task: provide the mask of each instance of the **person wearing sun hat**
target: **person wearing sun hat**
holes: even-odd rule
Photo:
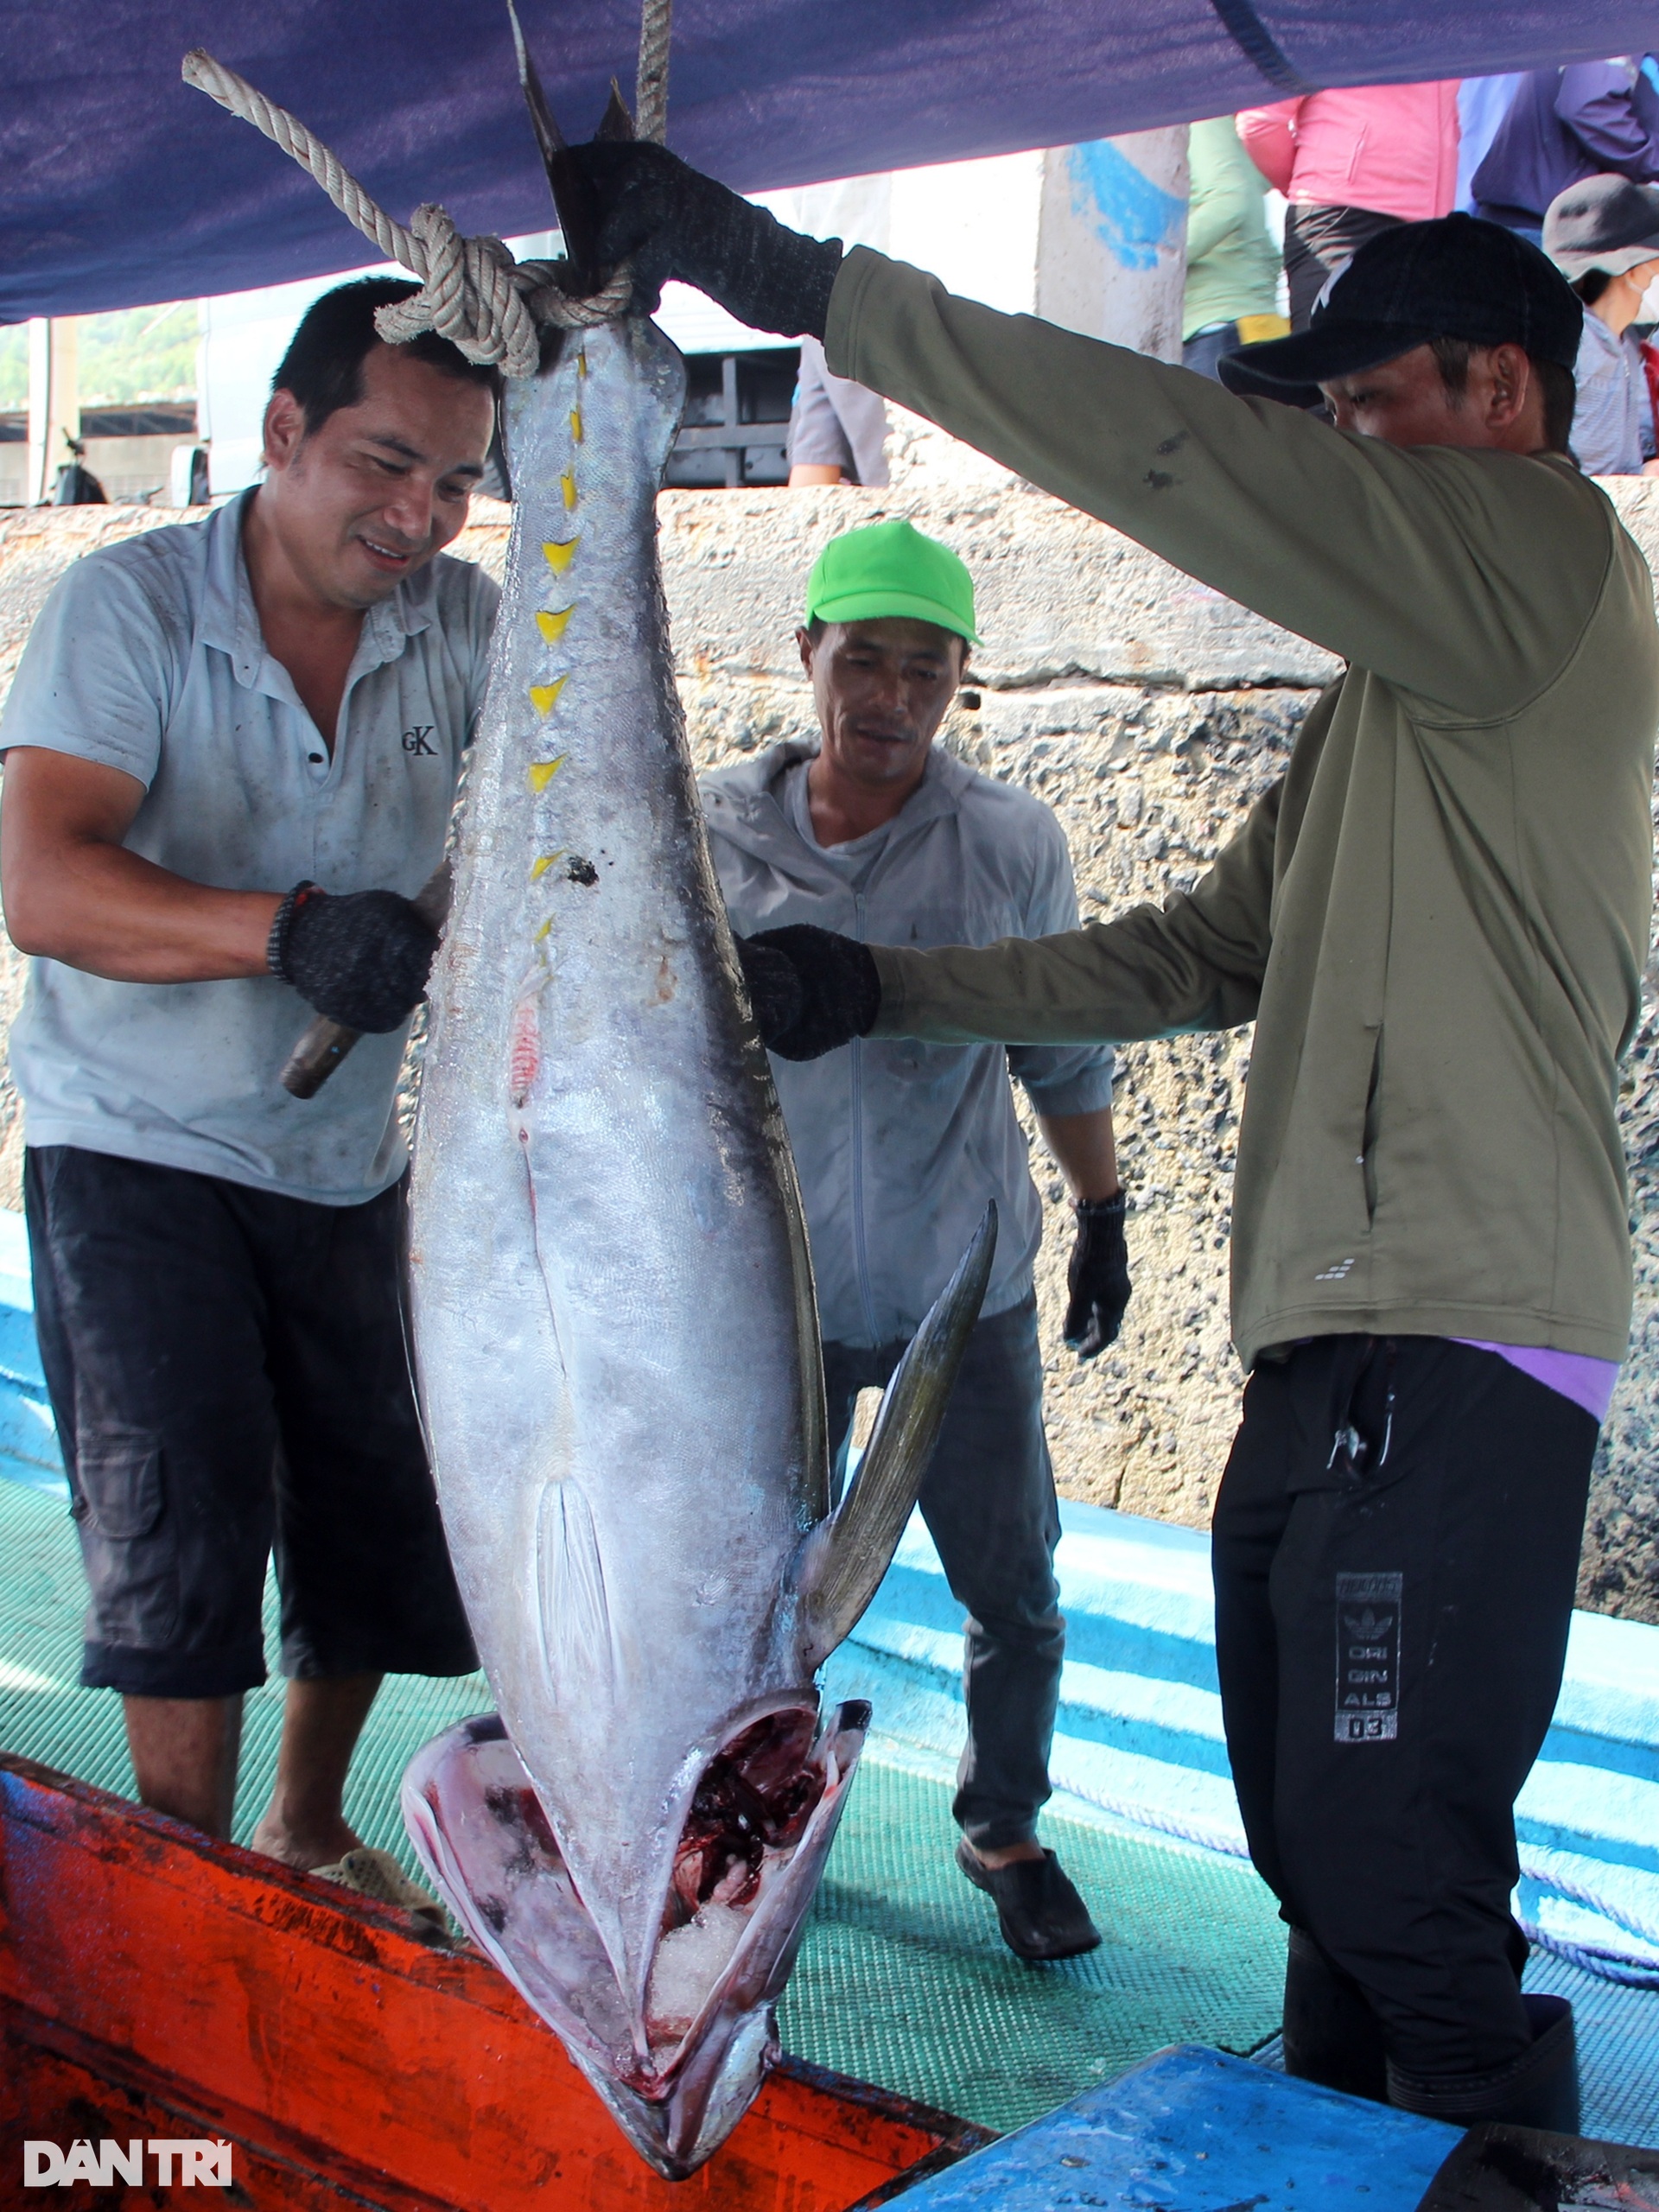
[[[1543,227],[1543,246],[1583,303],[1586,312],[1576,367],[1577,398],[1572,440],[1573,455],[1586,472],[1596,475],[1658,474],[1654,407],[1643,349],[1632,327],[1641,314],[1643,296],[1659,275],[1659,189],[1610,174],[1586,178],[1562,191],[1550,205]]]
[[[956,1598],[967,1611],[968,1737],[955,1804],[962,1871],[992,1897],[1010,1947],[1033,1961],[1067,1956],[1099,1942],[1087,1909],[1055,1859],[1036,1840],[1065,1639],[1052,1560],[1059,1526],[1042,1417],[1042,1370],[1032,1273],[1045,1222],[1010,1090],[1010,1071],[1022,1084],[1075,1202],[1066,1342],[1090,1359],[1116,1338],[1129,1290],[1112,1120],[1109,1047],[852,1043],[807,1064],[778,1058],[773,1069],[802,1185],[818,1295],[833,1459],[843,1473],[858,1392],[884,1387],[915,1328],[956,1266],[989,1200],[1000,1216],[995,1268],[919,1502]],[[923,944],[981,944],[1075,928],[1078,912],[1065,841],[1052,811],[1030,793],[979,774],[937,743],[977,636],[972,578],[954,550],[898,518],[831,537],[811,569],[798,640],[819,729],[702,780],[711,849],[751,980],[803,928]]]

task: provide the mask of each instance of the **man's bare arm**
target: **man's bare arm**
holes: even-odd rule
[[[143,785],[122,771],[41,747],[15,745],[6,753],[0,811],[0,889],[8,932],[17,948],[117,981],[174,982],[259,976],[267,974],[266,944],[283,893],[216,889],[183,879],[125,849],[122,842],[144,797]]]
[[[1109,1106],[1090,1111],[1061,1116],[1036,1115],[1038,1128],[1059,1167],[1074,1199],[1095,1204],[1115,1197],[1121,1187],[1116,1154],[1112,1109]]]

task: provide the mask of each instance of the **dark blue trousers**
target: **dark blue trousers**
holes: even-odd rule
[[[918,1503],[955,1597],[965,1608],[964,1688],[969,1730],[952,1810],[975,1847],[992,1850],[1029,1840],[1050,1790],[1047,1769],[1065,1643],[1052,1557],[1060,1533],[1053,1476],[1042,1423],[1042,1372],[1034,1296],[979,1323],[972,1332]],[[844,1469],[856,1396],[865,1388],[884,1388],[906,1347],[903,1341],[870,1349],[831,1343],[823,1346],[831,1459],[839,1479]]]

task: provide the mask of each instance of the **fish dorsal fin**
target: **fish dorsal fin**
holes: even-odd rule
[[[996,1208],[991,1205],[950,1281],[916,1332],[886,1390],[874,1428],[851,1488],[838,1507],[809,1535],[797,1557],[793,1580],[799,1600],[800,1658],[807,1671],[815,1671],[857,1624],[887,1571],[930,1462],[969,1333],[976,1324],[987,1286],[996,1241]]]
[[[550,178],[555,171],[555,156],[565,150],[566,142],[550,107],[527,45],[513,0],[507,0],[508,10],[519,77],[539,149]]]
[[[616,79],[611,79],[610,94],[604,113],[594,132],[594,139],[601,141],[632,141],[636,136],[635,125]]]

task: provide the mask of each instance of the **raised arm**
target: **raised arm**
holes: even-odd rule
[[[1275,621],[1465,719],[1496,718],[1517,708],[1560,673],[1587,623],[1613,556],[1612,526],[1602,501],[1564,465],[1506,454],[1433,447],[1408,449],[1334,429],[1295,407],[1236,397],[1209,379],[1031,317],[1009,315],[952,296],[926,274],[858,247],[842,264],[830,296],[827,348],[831,366],[931,419],[1074,506],[1111,523],[1178,567]]]
[[[8,931],[18,949],[118,981],[157,983],[257,976],[267,974],[267,944],[282,893],[225,891],[187,880],[125,849],[123,843],[145,794],[143,782],[118,769],[41,747],[14,744],[6,755],[0,810],[0,888]]]
[[[611,265],[631,258],[637,296],[649,305],[670,276],[694,283],[754,328],[823,335],[830,368],[921,414],[1080,510],[1111,523],[1187,573],[1347,658],[1455,721],[1493,721],[1516,711],[1559,677],[1579,646],[1617,556],[1618,523],[1602,494],[1580,480],[1567,457],[1427,444],[1408,448],[1328,427],[1296,407],[1234,397],[1207,378],[1027,316],[1007,315],[950,295],[931,276],[869,251],[802,237],[656,145],[594,143],[572,151],[602,208],[599,253]]]

